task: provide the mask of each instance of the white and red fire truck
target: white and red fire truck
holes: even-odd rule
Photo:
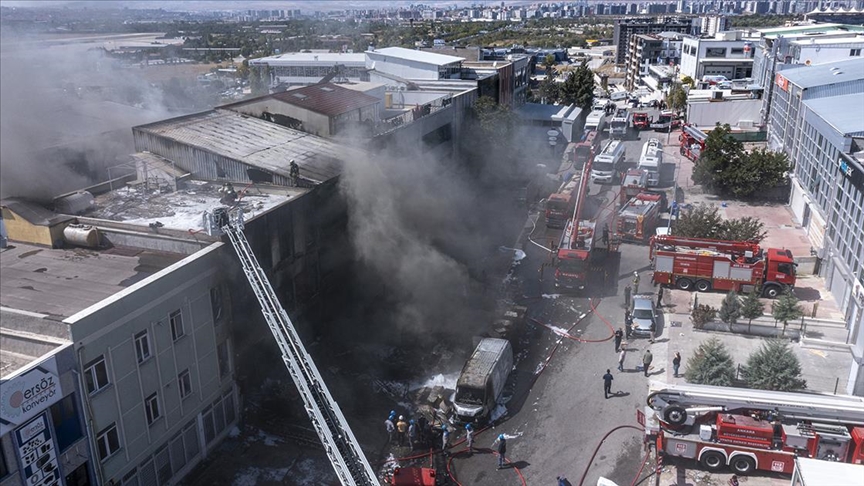
[[[658,194],[646,193],[642,192],[633,197],[619,210],[617,220],[617,236],[622,241],[645,243],[652,237],[659,222],[660,215],[662,211],[662,196]]]
[[[687,125],[685,125],[679,137],[680,147],[680,153],[693,161],[697,161],[705,147],[705,142],[707,139],[707,134],[704,132],[694,127]]]
[[[650,242],[649,255],[654,270],[652,279],[655,284],[674,286],[682,290],[696,289],[701,292],[713,290],[732,290],[741,291],[744,286],[760,286],[765,297],[775,298],[786,289],[794,287],[796,276],[794,258],[789,250],[772,248],[762,250],[757,243],[693,238],[665,235],[653,237]]]
[[[737,474],[746,475],[758,470],[792,474],[796,457],[803,457],[856,464],[864,464],[864,397],[809,393],[798,393],[696,385],[671,385],[651,383],[646,411],[646,434],[655,443],[658,454],[696,460],[706,470],[719,471],[728,467]]]

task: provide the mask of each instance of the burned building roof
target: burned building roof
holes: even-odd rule
[[[329,117],[333,117],[365,107],[374,105],[380,102],[378,98],[331,83],[325,83],[307,86],[271,95],[274,99],[304,108]]]
[[[171,160],[178,166],[198,177],[214,180],[225,178],[217,173],[218,168],[212,167],[213,173],[208,173],[203,166],[192,167],[183,165],[194,165],[200,163],[175,155],[183,152],[165,148],[164,153],[160,153],[160,143],[155,143],[143,148],[142,134],[148,134],[184,145],[267,172],[275,174],[285,179],[290,179],[290,162],[294,159],[301,169],[302,177],[315,183],[321,183],[338,176],[342,170],[342,164],[360,155],[359,151],[320,137],[228,110],[218,109],[171,119],[132,128],[136,139],[136,148],[149,151]],[[234,180],[246,180],[245,176]]]

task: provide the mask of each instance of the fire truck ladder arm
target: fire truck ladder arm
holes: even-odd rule
[[[847,424],[864,425],[864,398],[855,396],[832,395],[813,393],[799,393],[698,385],[657,385],[661,388],[652,391],[647,398],[648,404],[658,411],[662,411],[665,419],[673,418],[672,422],[683,423],[688,412],[697,412],[699,407],[722,407],[725,412],[758,410],[777,413],[781,416],[803,418]]]
[[[259,264],[243,231],[242,222],[227,224],[221,228],[228,236],[241,262],[243,270],[261,306],[262,313],[282,353],[283,360],[304,401],[305,408],[322,443],[341,484],[345,486],[379,486],[376,476],[361,449],[338,405],[333,399],[314,363],[306,351],[292,323],[273,290],[268,278]]]

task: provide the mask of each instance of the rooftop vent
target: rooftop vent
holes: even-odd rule
[[[307,98],[307,96],[303,94],[299,93],[293,93],[292,96],[302,100]]]
[[[841,71],[836,71],[832,74],[835,75],[840,75],[844,73]]]
[[[332,88],[328,87],[320,87],[320,90],[327,92],[330,92],[335,91]]]

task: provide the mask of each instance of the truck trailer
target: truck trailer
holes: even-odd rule
[[[652,279],[655,284],[674,286],[682,290],[696,290],[703,292],[714,290],[728,291],[733,290],[740,292],[746,286],[761,287],[763,296],[774,298],[787,289],[793,288],[796,280],[795,263],[792,253],[787,249],[770,248],[766,250],[761,249],[757,243],[681,237],[668,235],[653,237],[649,244],[649,255],[654,270]]]

